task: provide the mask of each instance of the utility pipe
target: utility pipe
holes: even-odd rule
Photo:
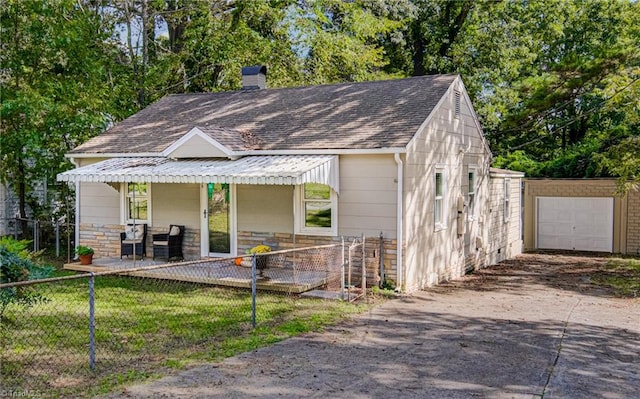
[[[401,158],[400,153],[396,152],[394,158],[397,165],[397,226],[396,230],[397,244],[397,284],[396,289],[402,291],[404,282],[403,257],[403,226],[404,228],[403,219],[403,162]]]

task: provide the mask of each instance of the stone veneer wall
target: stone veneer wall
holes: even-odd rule
[[[103,257],[120,257],[120,233],[124,231],[125,225],[80,224],[80,245],[90,246],[94,249],[96,258]],[[200,259],[200,229],[191,229],[187,227],[185,233],[183,244],[183,252],[186,260]],[[168,226],[156,227],[148,227],[146,245],[147,257],[151,258],[153,255],[152,234],[164,233],[168,232]]]
[[[270,245],[274,250],[281,250],[341,243],[342,237],[332,237],[297,235],[281,233],[272,233],[241,231],[238,235],[238,253],[243,254],[247,249],[260,244]],[[103,257],[120,257],[120,233],[124,231],[124,225],[80,224],[80,245],[85,245],[94,248],[96,258]],[[365,237],[366,247],[367,286],[371,286],[379,282],[380,257],[380,237]],[[386,279],[393,285],[397,280],[397,268],[396,263],[397,243],[396,239],[383,239],[383,260]],[[186,260],[200,259],[200,230],[186,227],[183,245],[183,251]],[[153,253],[152,240],[152,234],[163,233],[167,232],[168,227],[154,227],[148,228],[146,245],[147,257],[152,257]],[[360,269],[353,271],[353,282],[360,282]],[[352,242],[355,237],[344,237],[346,243]],[[354,258],[354,263],[360,264],[360,251],[358,256]]]
[[[342,237],[333,237],[298,235],[282,233],[270,233],[260,232],[240,231],[238,234],[238,253],[243,254],[248,249],[261,244],[269,245],[274,250],[283,250],[308,247],[331,244],[337,244],[342,242]],[[377,285],[379,280],[379,267],[380,237],[365,237],[365,248],[367,279],[367,286]],[[393,283],[397,280],[396,271],[396,240],[383,239],[383,257],[386,279]],[[353,270],[352,279],[352,283],[359,284],[361,280],[361,268],[357,270]],[[352,254],[354,264],[360,264],[361,250],[357,250],[358,254]],[[345,243],[350,243],[355,238],[359,239],[362,237],[344,237]]]

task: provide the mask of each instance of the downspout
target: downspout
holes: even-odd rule
[[[75,214],[74,219],[75,217],[74,226],[75,224],[74,233],[74,243],[76,248],[79,244],[80,236],[80,230],[79,226],[80,222],[80,182],[76,180],[75,185],[75,207],[74,212]],[[70,161],[76,169],[80,166],[74,158],[69,158]],[[78,259],[77,253],[74,257],[74,261]]]
[[[399,153],[394,153],[394,158],[397,165],[397,226],[396,230],[397,252],[396,256],[397,272],[397,280],[396,290],[402,291],[404,283],[403,256],[403,226],[404,228],[403,219],[403,162]]]

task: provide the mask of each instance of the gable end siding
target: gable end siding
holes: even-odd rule
[[[465,235],[459,235],[457,228],[457,200],[460,195],[467,197],[467,165],[476,165],[477,192],[475,202],[480,203],[486,200],[488,189],[488,172],[489,154],[475,119],[475,114],[465,95],[460,95],[460,116],[456,118],[456,100],[455,91],[464,91],[462,84],[458,81],[447,93],[441,104],[434,112],[426,126],[418,132],[407,149],[405,164],[405,189],[404,196],[406,213],[404,219],[406,251],[405,256],[407,291],[428,287],[443,281],[463,276],[465,267]],[[434,209],[435,187],[434,176],[436,165],[444,166],[447,190],[445,201],[446,229],[435,232]],[[471,230],[473,234],[479,234],[479,221],[466,222],[466,228]]]

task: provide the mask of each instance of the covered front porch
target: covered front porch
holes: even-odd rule
[[[77,183],[77,243],[94,247],[97,257],[107,258],[121,255],[119,235],[130,223],[147,224],[146,252],[149,257],[153,252],[153,235],[167,232],[171,225],[185,225],[184,256],[187,260],[233,257],[258,244],[268,244],[275,250],[295,247],[296,236],[310,235],[321,238],[323,244],[337,235],[336,222],[337,214],[334,210],[338,188],[338,157],[333,155],[277,156],[249,156],[238,159],[177,159],[158,157],[113,158],[83,165],[78,168],[58,175],[58,180]],[[326,187],[326,199],[304,200],[301,188],[309,185]],[[324,224],[322,235],[312,231],[304,231],[305,218],[313,218],[315,223]]]

